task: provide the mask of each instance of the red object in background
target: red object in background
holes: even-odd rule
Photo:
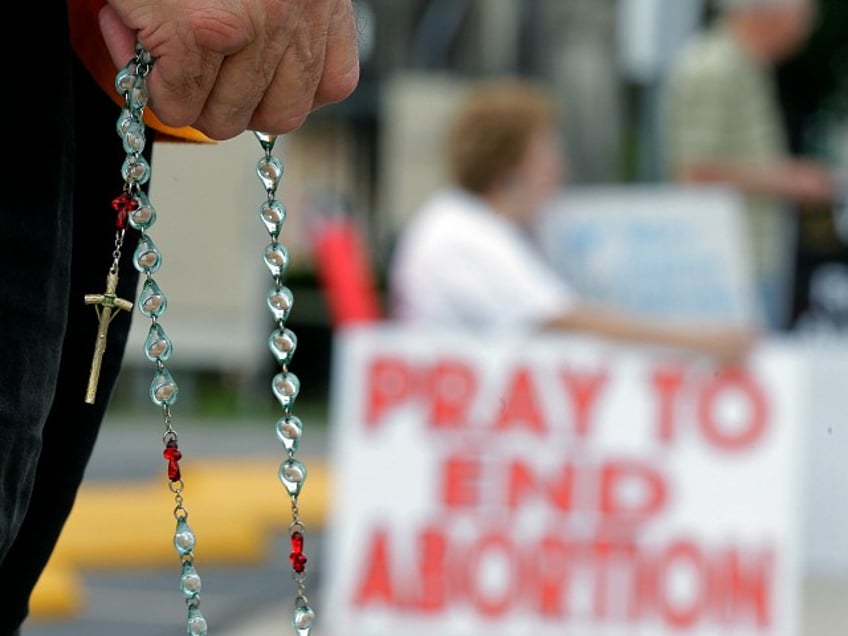
[[[355,323],[377,322],[382,316],[379,296],[366,245],[360,228],[353,217],[343,211],[328,213],[319,212],[311,230],[314,260],[319,280],[324,292],[333,326],[340,327]]]

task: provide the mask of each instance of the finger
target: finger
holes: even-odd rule
[[[113,8],[109,5],[105,5],[98,14],[99,27],[105,43],[114,64],[119,69],[124,67],[135,55],[136,34],[133,30],[125,26]]]
[[[112,55],[134,55],[136,40],[152,55],[154,62],[148,81],[150,107],[165,124],[176,127],[192,125],[199,115],[214,84],[216,75],[225,55],[243,41],[246,28],[243,18],[231,11],[207,4],[205,9],[196,3],[186,3],[179,11],[158,15],[156,20],[149,19],[148,12],[138,11],[135,3],[121,0],[109,0],[109,9],[102,16],[106,31],[115,41],[116,52]]]
[[[138,41],[153,55],[154,63],[148,82],[151,108],[165,124],[176,127],[194,125],[200,116],[214,86],[221,66],[225,59],[225,54],[221,51],[199,45],[196,36],[191,45],[186,44],[178,35],[170,37],[159,45],[157,38],[139,32]]]
[[[312,28],[313,14],[312,5],[324,4],[325,0],[288,6],[286,16],[268,15],[264,25],[258,30],[259,36],[250,45],[227,58],[221,68],[217,79],[197,123],[198,127],[215,137],[231,137],[249,128],[256,111],[264,100],[281,99],[276,92],[266,96],[281,67],[292,73],[301,80],[288,88],[294,96],[311,89],[302,77],[303,62],[293,52],[309,40],[304,31]],[[267,126],[265,132],[280,132],[277,126]],[[266,33],[267,29],[274,24],[278,25],[276,29]],[[283,99],[291,99],[287,94]]]
[[[347,98],[355,89],[359,82],[360,68],[357,19],[351,0],[337,0],[328,29],[323,74],[315,95],[313,110],[327,104],[339,102]]]
[[[167,125],[177,127],[194,125],[200,116],[214,85],[218,70],[224,60],[224,55],[208,52],[198,53],[188,57],[165,55],[156,58],[148,82],[150,98],[150,106],[160,120]]]
[[[304,15],[302,24],[292,35],[291,40],[265,92],[248,122],[249,129],[283,134],[299,128],[312,110],[316,91],[320,82],[325,63],[326,40],[335,0],[313,0]]]

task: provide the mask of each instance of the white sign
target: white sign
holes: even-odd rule
[[[336,346],[331,452],[335,488],[326,529],[329,570],[324,580],[322,633],[331,636],[643,636],[674,633],[690,636],[742,635],[798,636],[803,437],[799,423],[802,368],[794,352],[771,343],[755,353],[746,369],[726,370],[580,339],[549,337],[526,340],[477,340],[472,335],[438,334],[381,326],[340,333]]]
[[[589,186],[569,188],[544,212],[540,234],[544,250],[556,269],[586,298],[614,305],[645,316],[703,321],[752,323],[761,317],[755,289],[748,236],[738,195],[728,190],[715,188],[637,185],[598,187]]]

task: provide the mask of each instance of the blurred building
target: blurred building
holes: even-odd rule
[[[303,337],[301,345],[312,354],[299,360],[306,394],[311,386],[325,386],[332,328],[326,301],[316,280],[310,217],[323,214],[351,214],[364,238],[378,284],[396,232],[423,199],[443,178],[439,142],[454,100],[469,80],[491,74],[515,73],[539,77],[551,83],[562,100],[565,115],[563,125],[572,183],[616,183],[655,180],[658,157],[656,106],[666,67],[687,35],[709,19],[710,0],[354,0],[359,14],[362,74],[359,87],[346,101],[321,108],[300,131],[287,136],[284,152],[287,170],[279,192],[291,212],[283,238],[293,253],[289,279],[298,301],[291,324]],[[782,69],[783,96],[795,143],[848,165],[844,144],[848,107],[845,67],[848,61],[843,35],[848,25],[848,10],[843,0],[821,0],[821,26],[802,55]],[[828,212],[810,217],[801,234],[808,263],[848,260]],[[252,142],[232,145],[232,159],[209,155],[209,161],[238,166],[251,152]],[[181,257],[188,262],[203,262],[202,252],[192,257],[190,249],[205,250],[187,224]],[[205,245],[231,242],[224,223]],[[212,369],[217,355],[211,349],[201,362]],[[231,191],[252,191],[254,184],[238,182]],[[232,255],[238,262],[255,262],[253,252],[243,256]],[[253,250],[256,236],[238,239]],[[167,166],[186,163],[177,156]],[[183,352],[186,365],[196,362]],[[226,179],[215,179],[226,189]],[[216,164],[208,170],[222,172]],[[179,237],[179,228],[168,230]]]

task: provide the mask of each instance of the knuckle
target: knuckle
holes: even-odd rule
[[[201,117],[194,126],[213,140],[222,141],[234,138],[245,130],[246,126],[230,118],[221,118]]]
[[[357,62],[341,72],[332,69],[326,70],[318,87],[315,101],[317,105],[333,103],[342,101],[351,95],[359,85],[360,73],[359,63],[357,58]]]
[[[223,54],[231,54],[241,49],[257,37],[256,28],[249,20],[234,7],[217,4],[199,7],[188,15],[188,24],[187,32],[191,33],[198,46]]]
[[[256,112],[250,122],[249,127],[254,130],[259,130],[273,134],[285,134],[299,129],[305,122],[310,112],[308,108],[303,107],[294,109],[272,113],[262,110]]]

